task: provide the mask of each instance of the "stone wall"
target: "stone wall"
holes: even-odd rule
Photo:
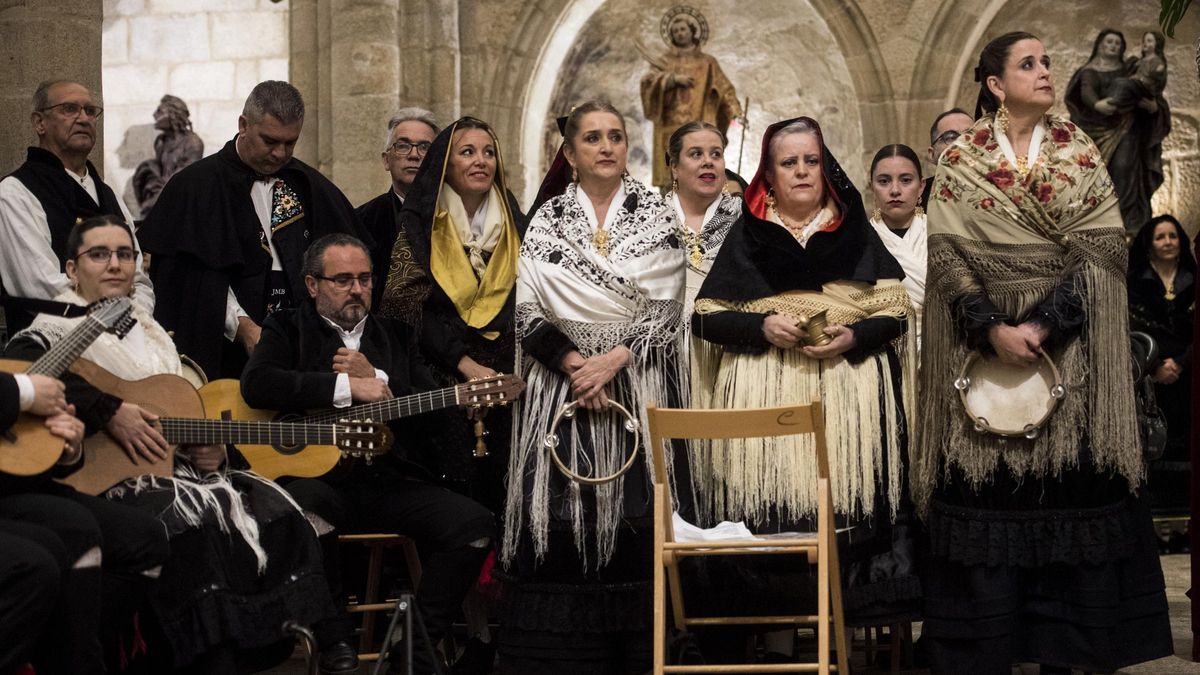
[[[103,0],[103,36],[104,124],[109,140],[105,154],[106,180],[137,216],[130,180],[138,162],[153,156],[154,131],[152,114],[163,94],[177,95],[188,104],[194,129],[204,139],[206,155],[219,150],[237,131],[237,119],[245,99],[255,84],[266,79],[288,79],[289,38],[288,31],[288,3],[256,0]]]
[[[79,81],[94,92],[101,91],[101,30],[102,0],[39,0],[35,2],[0,2],[0,82],[0,175],[6,175],[24,161],[26,147],[36,143],[30,121],[32,95],[40,82],[53,79],[71,79]],[[100,133],[93,159],[102,172],[103,132]]]

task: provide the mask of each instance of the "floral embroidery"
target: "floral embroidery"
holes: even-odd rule
[[[1097,167],[1090,153],[1081,153],[1075,157],[1076,164],[1082,168],[1087,168],[1089,169]]]
[[[952,147],[946,151],[944,157],[946,162],[950,165],[957,165],[961,159],[961,153],[959,149]]]
[[[984,146],[991,137],[990,129],[986,128],[980,128],[974,135],[972,139],[972,144],[979,146]]]
[[[1007,167],[1007,162],[1002,162],[1000,167],[986,174],[987,179],[998,188],[1003,190],[1013,186],[1015,183],[1015,176]]]
[[[1053,185],[1050,183],[1042,183],[1037,186],[1037,195],[1038,201],[1044,204],[1050,202],[1055,192]]]
[[[1072,141],[1072,133],[1067,129],[1060,126],[1051,126],[1050,133],[1053,142],[1061,147],[1064,147]]]
[[[983,199],[979,203],[980,209],[989,210],[995,207],[995,201],[990,197],[988,197]]]
[[[273,232],[300,219],[304,214],[303,207],[295,191],[286,182],[277,179],[273,185],[272,198],[271,228]]]

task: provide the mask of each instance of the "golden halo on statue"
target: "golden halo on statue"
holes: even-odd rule
[[[682,17],[692,27],[694,34],[698,36],[700,45],[706,43],[709,36],[709,26],[703,14],[695,8],[685,5],[679,5],[669,9],[663,16],[660,23],[660,35],[669,48],[675,46],[670,34],[670,27],[675,20]]]

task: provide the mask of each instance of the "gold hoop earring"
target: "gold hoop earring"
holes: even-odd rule
[[[925,211],[922,206],[918,205],[915,209],[915,212],[914,212],[916,216],[925,216]]]
[[[773,187],[770,187],[764,199],[766,206],[770,209],[774,209],[776,205],[776,200],[773,191]]]
[[[1004,103],[1002,101],[996,112],[995,119],[996,125],[1000,130],[1003,133],[1007,135],[1009,128],[1009,111]]]
[[[881,210],[877,207],[872,210],[871,218],[874,220],[882,220]]]

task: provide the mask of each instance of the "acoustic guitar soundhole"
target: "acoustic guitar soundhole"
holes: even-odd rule
[[[278,452],[285,455],[293,455],[297,454],[306,448],[306,444],[291,445],[273,444],[272,447]],[[281,414],[275,416],[273,421],[280,422],[296,422],[300,420],[302,416],[295,414]]]

